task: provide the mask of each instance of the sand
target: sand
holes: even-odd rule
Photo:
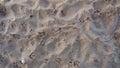
[[[120,0],[0,0],[0,68],[120,68]]]

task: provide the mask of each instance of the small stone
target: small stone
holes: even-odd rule
[[[32,16],[34,15],[30,15],[30,18],[34,17]]]
[[[22,65],[23,64],[25,64],[25,59],[23,57],[21,60]]]

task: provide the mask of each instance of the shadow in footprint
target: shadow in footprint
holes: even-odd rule
[[[7,14],[7,12],[5,11],[7,11],[5,6],[1,4],[0,5],[0,17],[6,16]]]
[[[8,59],[3,57],[4,56],[0,55],[0,68],[5,68],[8,63]]]

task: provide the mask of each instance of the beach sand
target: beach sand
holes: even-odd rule
[[[0,3],[0,68],[120,68],[120,0],[1,0]]]

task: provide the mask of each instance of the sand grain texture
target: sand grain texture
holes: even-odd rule
[[[120,4],[120,0],[0,0],[0,68],[120,68]]]

